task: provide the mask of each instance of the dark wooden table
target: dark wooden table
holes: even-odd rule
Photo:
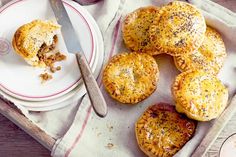
[[[1,115],[0,116],[0,157],[50,157],[50,152],[42,146],[36,141],[7,119]],[[235,115],[218,138],[214,144],[208,152],[206,156],[209,157],[217,157],[218,155],[219,148],[226,137],[235,132],[236,132],[236,115]],[[236,11],[236,0],[213,0],[216,2],[234,11]]]

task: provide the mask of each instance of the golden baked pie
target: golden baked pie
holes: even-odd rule
[[[134,51],[143,52],[144,52],[148,53],[152,55],[159,54],[161,53],[161,51],[157,51],[153,45],[151,43],[149,37],[149,33],[148,31],[150,26],[153,22],[154,19],[157,15],[159,8],[158,8],[154,6],[149,6],[147,7],[143,7],[136,10],[126,16],[124,21],[123,23],[122,30],[124,42],[128,48]]]
[[[176,110],[181,113],[185,113],[188,117],[200,121],[208,121],[218,117],[222,113],[225,108],[227,104],[228,96],[228,90],[217,77],[211,74],[207,73],[202,70],[196,70],[192,71],[188,71],[184,72],[177,76],[172,86],[172,90],[173,96],[176,102]]]
[[[113,57],[107,65],[104,71],[103,76],[103,83],[107,91],[111,96],[113,98],[118,101],[122,103],[134,104],[139,102],[143,100],[149,96],[155,91],[159,75],[158,65],[153,57],[145,53],[131,52],[133,53],[122,53],[117,55]]]
[[[152,25],[150,27],[149,31],[150,39],[153,45],[159,50],[173,56],[177,56],[190,53],[198,49],[201,45],[203,41],[206,29],[205,19],[201,13],[197,8],[190,4],[184,2],[178,1],[174,1],[164,6],[159,10],[158,15],[154,20]]]
[[[204,40],[203,43],[199,49],[189,54],[174,57],[175,64],[177,68],[181,71],[184,71],[196,69],[202,69],[207,72],[214,74],[218,74],[219,70],[222,68],[224,61],[226,57],[226,49],[223,41],[220,34],[214,29],[210,27],[207,27]]]
[[[187,117],[175,111],[175,106],[163,103],[160,103],[149,107],[147,109],[139,119],[136,123],[135,128],[136,137],[138,144],[140,148],[147,156],[152,157],[171,157],[175,154],[184,146],[186,142],[190,140],[193,135],[195,131],[196,125],[196,121],[188,119]]]
[[[16,52],[17,53],[29,64],[33,66],[44,67],[46,66],[45,61],[44,63],[45,58],[44,54],[50,51],[55,48],[57,41],[58,40],[56,35],[60,29],[60,26],[50,21],[36,20],[33,21],[24,25],[17,29],[17,30],[14,35],[12,42],[13,47]]]

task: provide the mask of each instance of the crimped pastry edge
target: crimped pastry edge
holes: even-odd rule
[[[57,27],[58,31],[60,29],[60,25],[57,24],[52,21],[42,20],[36,19],[21,26],[17,29],[13,36],[12,41],[12,45],[16,53],[24,59],[29,65],[37,67],[44,67],[46,66],[44,62],[39,62],[39,60],[37,56],[36,55],[38,54],[33,53],[23,52],[23,50],[20,50],[17,44],[17,42],[22,42],[17,39],[21,36],[25,36],[25,34],[26,33],[22,32],[22,28],[24,30],[25,28],[37,23],[45,23],[50,24],[54,27]],[[57,31],[56,28],[55,31]],[[56,34],[57,33],[53,34],[56,35]]]
[[[103,84],[106,90],[112,98],[119,102],[123,103],[124,104],[128,104],[133,105],[131,104],[136,104],[142,101],[148,97],[155,91],[157,87],[157,83],[159,79],[159,71],[158,66],[154,58],[153,57],[154,61],[153,63],[156,64],[156,76],[154,81],[152,85],[153,85],[149,92],[148,92],[141,96],[143,97],[130,99],[129,100],[128,102],[123,96],[118,96],[114,95],[112,91],[110,91],[110,88],[108,88],[110,84],[110,82],[107,75],[109,67],[111,67],[113,63],[114,62],[118,61],[120,58],[131,54],[135,54],[140,55],[144,54],[149,56],[151,57],[153,56],[144,53],[134,52],[122,52],[112,57],[112,58],[105,67],[104,71],[103,72]]]
[[[206,39],[207,30],[210,34],[210,32],[214,32],[215,35],[217,39],[221,45],[224,50],[221,52],[223,53],[218,56],[214,56],[216,57],[220,57],[223,58],[222,62],[217,69],[210,66],[209,65],[209,69],[211,69],[211,71],[207,71],[205,72],[210,72],[212,74],[217,75],[222,67],[223,67],[224,61],[226,59],[227,55],[224,42],[219,32],[213,28],[209,26],[207,26],[206,35],[205,33],[205,37]],[[187,71],[190,70],[195,70],[200,69],[197,67],[195,68],[192,64],[185,61],[185,59],[183,59],[183,56],[186,58],[185,54],[180,56],[175,56],[173,57],[174,63],[177,69],[181,72]],[[201,53],[199,52],[195,52],[197,51],[199,50],[197,50],[193,52],[191,53]],[[205,40],[204,38],[204,40],[203,43]],[[203,70],[205,71],[204,68]],[[201,46],[200,47],[201,49]]]
[[[211,113],[207,114],[211,116],[206,117],[202,117],[202,115],[198,115],[194,114],[190,111],[186,109],[186,106],[190,106],[188,101],[182,96],[177,95],[177,92],[179,92],[180,84],[186,75],[193,73],[197,71],[202,71],[200,72],[206,73],[202,70],[190,70],[185,72],[184,72],[178,75],[175,80],[173,84],[171,89],[173,97],[176,103],[176,110],[181,113],[184,113],[188,117],[195,120],[202,121],[208,121],[217,118],[224,110],[227,105],[228,97],[228,91],[225,87],[226,92],[225,90],[226,93],[224,101],[224,106],[220,108],[221,110],[214,114],[209,114]],[[212,77],[216,78],[217,79],[213,74]],[[224,86],[223,83],[222,85]]]
[[[146,145],[141,144],[139,138],[140,140],[138,133],[138,131],[140,127],[137,126],[139,121],[145,118],[147,118],[143,116],[148,113],[146,112],[151,112],[149,111],[153,108],[158,108],[155,110],[163,110],[171,112],[174,112],[174,114],[181,114],[183,113],[178,113],[173,105],[171,105],[167,103],[160,102],[160,103],[155,104],[148,107],[147,107],[140,117],[138,119],[135,124],[135,132],[136,140],[140,149],[149,157],[158,157],[154,154],[156,153],[154,152],[155,153],[151,152],[156,150],[152,150],[152,147],[145,147]],[[189,137],[189,141],[193,136],[196,130],[197,123],[198,122],[192,119],[188,119],[191,120],[194,124],[194,130],[190,138]],[[188,142],[187,140],[185,144]]]
[[[132,41],[132,36],[131,38],[130,33],[126,33],[124,32],[129,32],[127,27],[126,26],[129,22],[129,21],[133,19],[133,16],[141,11],[149,10],[153,10],[157,12],[158,12],[160,8],[156,6],[145,6],[147,7],[142,7],[137,9],[130,13],[126,15],[122,24],[122,33],[124,42],[127,48],[131,50],[132,51],[140,51],[137,49],[137,45],[133,42]],[[146,53],[148,53],[150,55],[156,55],[161,54],[164,52],[155,49],[155,47],[151,48],[151,46],[149,47],[152,49],[147,49],[147,48],[139,52]],[[151,42],[148,44],[152,44]]]

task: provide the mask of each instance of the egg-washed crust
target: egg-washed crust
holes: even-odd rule
[[[134,104],[139,102],[143,100],[149,96],[155,91],[159,77],[159,73],[158,66],[155,60],[152,56],[145,53],[134,52],[130,53],[122,53],[115,56],[110,60],[105,69],[103,75],[103,83],[105,88],[112,98],[122,103],[130,104]]]
[[[16,52],[25,59],[28,60],[26,59],[34,58],[37,54],[41,47],[44,43],[49,46],[53,41],[51,41],[51,39],[54,35],[56,30],[60,30],[60,26],[56,24],[49,21],[35,20],[22,26],[18,28],[14,35],[12,42],[13,47]]]
[[[149,31],[150,39],[153,45],[159,50],[173,56],[177,56],[190,53],[198,49],[201,45],[203,41],[206,29],[205,19],[201,13],[197,8],[190,4],[183,2],[178,1],[174,1],[164,6],[159,10],[158,15],[154,20],[152,25],[150,27]]]
[[[197,122],[188,118],[182,114],[176,112],[175,107],[172,105],[164,103],[160,103],[149,107],[147,109],[139,119],[136,123],[135,128],[136,137],[138,144],[140,148],[147,156],[152,157],[171,157],[175,154],[184,146],[187,141],[189,141],[195,132]]]
[[[149,37],[149,33],[148,31],[150,26],[157,15],[157,13],[159,10],[159,8],[154,6],[149,6],[147,7],[142,7],[128,14],[125,18],[122,27],[122,31],[124,42],[129,49],[133,51],[149,53],[151,55],[161,54],[161,51],[157,51],[153,45],[151,43]]]
[[[200,121],[208,121],[218,117],[223,111],[227,105],[228,95],[228,91],[227,89],[216,76],[205,72],[202,70],[198,70],[190,71],[192,70],[181,73],[181,74],[177,76],[172,86],[172,93],[176,103],[176,110],[181,113],[185,113],[189,118],[194,119]]]
[[[197,69],[201,69],[205,71],[206,72],[214,74],[218,74],[224,63],[225,59],[227,55],[225,46],[220,34],[214,29],[208,26],[206,31],[205,36],[203,43],[199,49],[189,54],[174,57],[174,61],[176,66],[179,70],[183,72],[184,71]]]

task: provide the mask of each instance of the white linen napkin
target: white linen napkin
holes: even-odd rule
[[[29,112],[19,105],[17,105],[27,117],[51,136],[58,139],[52,151],[52,156],[59,157],[75,157],[80,156],[91,157],[105,157],[109,156],[116,157],[138,157],[145,156],[139,149],[136,143],[134,132],[134,123],[147,106],[163,101],[169,103],[174,104],[171,96],[170,85],[174,78],[179,73],[172,63],[172,58],[165,56],[157,57],[160,70],[161,78],[159,82],[157,91],[150,97],[146,100],[134,106],[128,106],[120,104],[111,99],[101,86],[102,91],[108,103],[109,112],[106,118],[102,119],[98,118],[94,113],[91,107],[89,99],[86,95],[80,104],[77,100],[72,100],[72,105],[57,110],[45,112]],[[125,14],[132,11],[138,7],[150,5],[163,5],[171,0],[138,0],[134,1],[116,0],[105,0],[93,5],[84,7],[90,12],[97,22],[103,34],[105,47],[105,64],[111,56],[126,49],[124,48],[121,32],[121,24]],[[222,81],[226,83],[230,91],[231,97],[235,90],[236,83],[232,78],[236,75],[234,68],[236,64],[231,61],[236,60],[236,49],[232,46],[236,44],[236,14],[208,0],[188,0],[192,3],[202,9],[208,24],[219,30],[222,34],[227,47],[228,57],[225,65],[219,76]],[[192,138],[176,156],[182,157],[189,156],[203,137],[210,126],[211,121],[206,123],[199,123],[195,136]],[[101,75],[98,80],[101,85]],[[165,93],[159,92],[166,89]],[[2,2],[7,0],[0,0]]]

